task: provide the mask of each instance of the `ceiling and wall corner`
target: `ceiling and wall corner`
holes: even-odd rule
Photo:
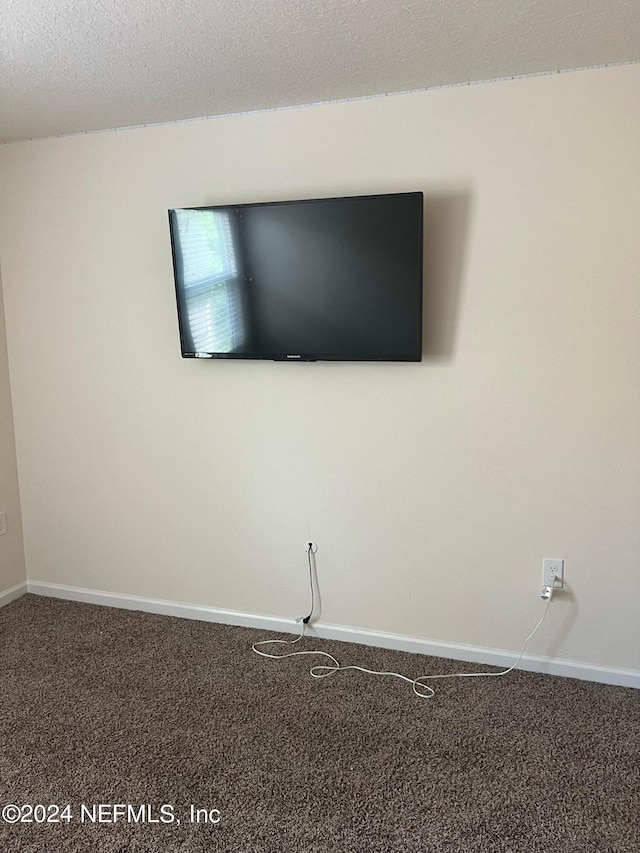
[[[252,0],[190,0],[188,4],[153,0],[51,0],[14,0],[3,7],[0,31],[0,141],[23,139],[266,109],[631,61],[640,60],[640,5],[634,0],[397,0],[275,0],[257,3]]]
[[[516,649],[538,603],[539,559],[548,553],[566,557],[568,592],[554,604],[555,622],[530,648],[545,655],[639,671],[640,407],[637,377],[640,341],[638,292],[640,5],[622,0],[461,0],[388,2],[197,0],[186,5],[114,0],[50,0],[46,5],[13,0],[1,18],[1,140],[83,134],[0,146],[0,246],[28,575],[33,580],[286,617],[302,613],[307,599],[300,545],[310,535],[320,543],[319,567],[326,623],[469,645]],[[356,365],[194,364],[179,357],[166,212],[168,207],[402,190],[425,191],[425,359],[420,366]],[[12,411],[0,333],[0,415]],[[24,579],[24,559],[18,546],[7,583]],[[15,482],[15,454],[0,448],[10,471],[2,483]],[[549,76],[559,69],[616,64],[620,66]],[[512,76],[517,80],[473,87],[458,84]],[[157,123],[111,135],[89,131]],[[298,110],[284,107],[320,101],[333,102]],[[416,89],[414,93],[378,98],[381,93]]]

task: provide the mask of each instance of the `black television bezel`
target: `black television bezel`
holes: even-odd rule
[[[262,361],[309,362],[324,361],[351,362],[383,362],[418,363],[422,361],[423,295],[424,207],[424,194],[421,190],[412,192],[380,193],[373,194],[249,203],[212,205],[174,208],[168,210],[178,322],[182,358],[210,359],[214,360],[227,359]],[[183,332],[184,318],[180,295],[176,245],[172,214],[177,210],[220,210],[239,209],[315,203],[324,203],[365,199],[404,197],[409,196],[420,197],[420,223],[418,243],[418,269],[417,273],[418,295],[418,309],[416,313],[418,352],[406,354],[389,354],[358,356],[350,354],[297,353],[293,354],[271,353],[258,354],[248,353],[210,353],[192,352],[186,349]]]

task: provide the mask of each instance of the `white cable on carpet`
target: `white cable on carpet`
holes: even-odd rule
[[[516,661],[507,669],[497,672],[483,672],[424,675],[413,678],[394,672],[372,670],[358,665],[341,665],[337,659],[329,653],[321,650],[312,650],[296,651],[280,654],[275,654],[260,650],[262,646],[275,644],[288,645],[295,645],[303,638],[306,627],[313,613],[313,585],[311,567],[311,552],[309,548],[308,554],[312,595],[312,608],[309,616],[295,620],[302,623],[302,629],[300,635],[293,640],[270,639],[257,642],[252,645],[252,649],[256,654],[269,659],[281,659],[296,656],[309,655],[322,656],[329,659],[333,663],[313,666],[309,672],[312,677],[318,679],[324,678],[343,670],[355,670],[372,675],[394,677],[411,684],[414,693],[421,698],[432,698],[435,694],[433,688],[423,682],[430,680],[453,678],[480,677],[498,677],[506,675],[516,668],[523,656],[526,646],[541,626],[547,614],[553,593],[553,587],[544,588],[547,593],[546,604],[542,615],[535,627],[525,640]]]

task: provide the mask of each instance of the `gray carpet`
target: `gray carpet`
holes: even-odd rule
[[[0,610],[0,804],[71,804],[71,822],[0,825],[1,853],[95,851],[102,853],[268,853],[375,853],[431,851],[557,851],[629,853],[640,851],[640,691],[521,672],[502,678],[441,681],[435,699],[418,699],[407,684],[347,671],[317,682],[308,677],[309,657],[272,662],[253,655],[249,644],[266,636],[258,631],[27,596]],[[306,647],[323,647],[342,661],[412,674],[459,669],[460,663],[333,642],[309,640]],[[81,804],[151,804],[151,817],[159,819],[161,804],[173,805],[174,823],[80,822]],[[191,824],[189,805],[220,810],[218,824]]]

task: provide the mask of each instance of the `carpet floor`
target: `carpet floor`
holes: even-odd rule
[[[309,678],[310,657],[271,662],[252,654],[250,647],[264,632],[25,595],[0,611],[0,810],[0,852],[5,853],[93,852],[102,853],[392,853],[525,851],[529,853],[639,853],[640,844],[640,691],[522,672],[499,679],[465,679],[437,682],[435,699],[419,699],[405,683],[349,671],[319,681]],[[411,674],[478,669],[474,665],[335,642],[304,639],[305,648],[324,648],[344,662]],[[60,810],[25,809],[24,804],[58,805]],[[17,814],[34,822],[12,823]],[[132,804],[125,814],[116,804]]]

